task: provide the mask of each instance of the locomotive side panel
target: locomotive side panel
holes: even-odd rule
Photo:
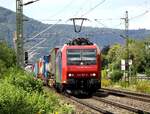
[[[66,46],[65,44],[61,50],[62,54],[62,83],[65,84],[67,83],[67,69],[68,71],[67,66],[67,57],[66,52],[67,54],[66,50]]]

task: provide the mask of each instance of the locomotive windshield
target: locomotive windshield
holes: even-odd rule
[[[96,49],[68,49],[67,52],[67,59],[68,65],[95,65],[96,63]]]

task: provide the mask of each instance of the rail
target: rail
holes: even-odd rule
[[[121,108],[134,112],[138,114],[150,114],[150,112],[143,110],[142,110],[138,108],[133,107],[125,105],[125,104],[118,103],[113,101],[107,100],[103,98],[98,98],[100,97],[93,96],[93,99],[106,103],[111,105],[116,106],[120,108]]]
[[[92,109],[103,114],[113,114],[113,113],[98,107],[92,105],[84,102],[81,100],[72,96],[69,97],[69,98],[79,103]]]
[[[143,94],[135,92],[128,91],[124,91],[115,89],[101,88],[100,91],[96,92],[99,93],[101,91],[106,92],[110,94],[123,96],[134,99],[146,102],[150,102],[150,95],[148,94]]]

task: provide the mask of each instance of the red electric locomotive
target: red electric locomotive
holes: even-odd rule
[[[58,50],[56,55],[55,62],[56,65],[51,65],[54,66],[55,66],[55,68],[53,67],[55,69],[54,78],[53,78],[55,83],[54,84],[55,88],[60,91],[66,91],[70,93],[77,94],[91,94],[101,87],[101,72],[100,50],[97,45],[90,42],[86,39],[82,38],[77,38],[79,39],[74,39],[73,41],[69,43],[64,45],[63,47]],[[52,53],[51,56],[52,58]]]

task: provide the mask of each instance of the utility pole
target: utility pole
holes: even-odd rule
[[[128,11],[126,11],[125,14],[125,18],[120,18],[123,19],[125,22],[125,35],[126,43],[126,47],[127,57],[126,64],[127,68],[126,66],[127,72],[127,77],[128,81],[127,79],[128,83],[129,86],[129,46],[128,48],[129,42],[128,43],[129,38],[128,40],[129,37],[128,32],[129,24]]]
[[[16,32],[17,36],[16,34],[17,38],[16,43],[17,44],[16,48],[17,52],[16,50],[17,54],[17,66],[22,67],[20,68],[24,68],[24,64],[25,66],[24,61],[24,57],[25,59],[24,55],[23,42],[24,42],[23,31],[23,20],[24,22],[23,15],[23,6],[31,4],[40,0],[33,0],[23,4],[23,0],[16,0]]]
[[[24,57],[23,42],[23,0],[16,0],[16,25],[17,39],[17,65],[21,67],[22,69],[24,66]]]

